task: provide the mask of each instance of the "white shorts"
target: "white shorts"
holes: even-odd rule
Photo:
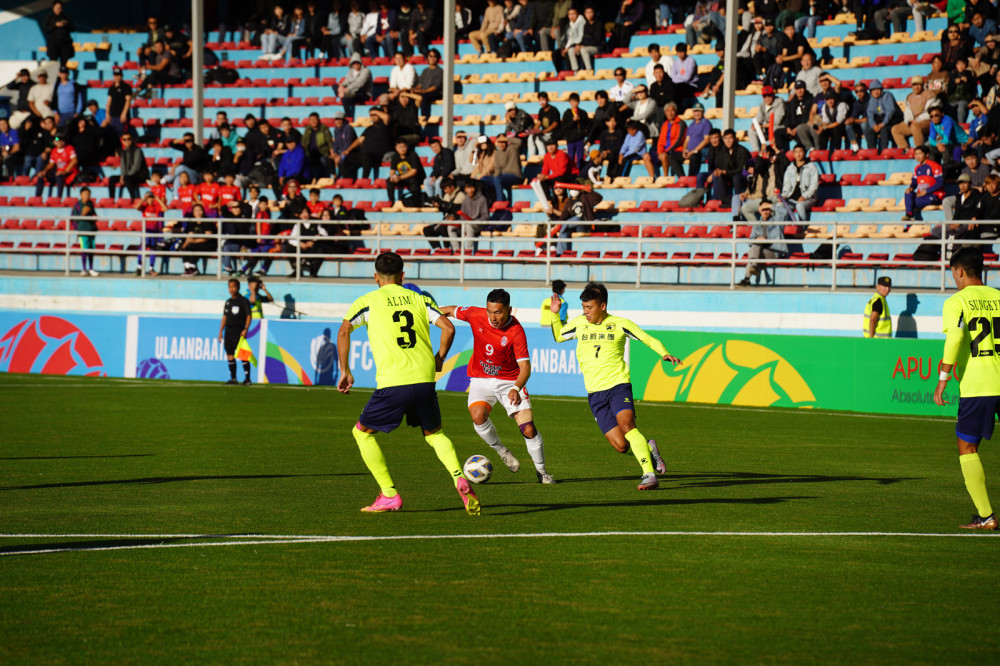
[[[512,404],[508,397],[509,391],[515,387],[515,381],[507,379],[483,378],[470,378],[470,386],[468,396],[468,406],[478,402],[483,402],[493,407],[498,400],[507,411],[508,417],[519,411],[531,409],[530,399],[525,388],[520,389],[521,401],[518,405]]]

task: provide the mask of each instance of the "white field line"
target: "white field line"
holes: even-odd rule
[[[753,537],[776,538],[979,538],[1000,538],[1000,533],[967,532],[962,533],[860,532],[750,532],[728,531],[610,531],[608,532],[476,534],[367,536],[331,535],[198,535],[194,534],[154,535],[130,534],[0,534],[0,539],[59,538],[176,539],[193,539],[208,540],[191,543],[173,543],[64,547],[0,553],[0,556],[48,554],[64,552],[206,547],[306,543],[465,539],[476,540],[626,536],[649,537]]]
[[[932,417],[916,415],[903,415],[856,413],[815,409],[797,409],[687,403],[673,403],[639,400],[638,404],[644,407],[703,409],[768,413],[821,415],[871,419],[915,420],[952,423],[956,420],[950,417]],[[7,388],[47,388],[58,387],[87,388],[107,386],[112,384],[129,386],[134,388],[167,387],[212,387],[213,383],[178,380],[145,380],[114,378],[104,378],[100,381],[85,383],[60,382],[44,383],[18,383],[0,384],[0,390]],[[309,386],[274,384],[267,384],[267,388],[291,390],[309,390],[316,389],[334,391],[336,386]],[[556,397],[533,395],[533,399],[543,401],[577,403],[587,402],[585,397]],[[354,387],[350,391],[360,393],[372,393],[375,389],[359,388]],[[222,381],[218,386],[226,386]]]

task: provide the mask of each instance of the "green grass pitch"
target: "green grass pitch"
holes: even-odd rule
[[[513,421],[494,415],[501,435],[525,466],[510,474],[473,432],[462,394],[440,394],[445,427],[463,460],[473,453],[489,454],[496,468],[490,482],[479,488],[484,515],[467,517],[444,469],[414,429],[404,428],[380,439],[405,506],[398,514],[366,515],[358,511],[378,494],[349,433],[369,392],[341,396],[335,390],[2,375],[0,390],[0,663],[524,663],[815,663],[986,664],[998,661],[1000,539],[993,535],[955,536],[974,510],[962,483],[950,420],[640,403],[639,429],[659,442],[669,468],[658,491],[637,492],[639,469],[634,457],[616,454],[598,432],[584,400],[535,398],[535,420],[545,439],[549,469],[561,484],[540,486]],[[993,502],[1000,506],[1000,457],[990,442],[981,449]],[[306,535],[417,538],[306,541]],[[875,532],[918,533],[925,536],[882,536]],[[211,536],[251,534],[288,539]]]

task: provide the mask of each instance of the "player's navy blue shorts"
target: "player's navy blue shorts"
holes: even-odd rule
[[[635,410],[631,383],[623,383],[606,390],[594,392],[588,395],[588,401],[594,416],[600,428],[602,433],[607,433],[618,426],[617,417],[618,413],[625,410]]]
[[[363,410],[358,420],[361,425],[379,432],[390,432],[398,427],[405,416],[407,425],[415,427],[419,426],[428,431],[433,431],[441,427],[441,414],[433,382],[381,388],[375,391]]]
[[[978,444],[983,439],[991,439],[997,418],[1000,414],[1000,396],[984,396],[980,397],[960,397],[959,402],[956,429],[957,437],[972,444]]]

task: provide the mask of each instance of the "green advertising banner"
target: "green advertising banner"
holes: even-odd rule
[[[937,368],[943,349],[943,340],[880,339],[651,331],[683,365],[670,368],[643,344],[632,341],[630,362],[635,396],[648,400],[766,407],[813,408],[892,414],[953,416],[957,413],[958,381],[951,380],[945,397],[951,404],[940,408],[932,401],[938,378]]]

